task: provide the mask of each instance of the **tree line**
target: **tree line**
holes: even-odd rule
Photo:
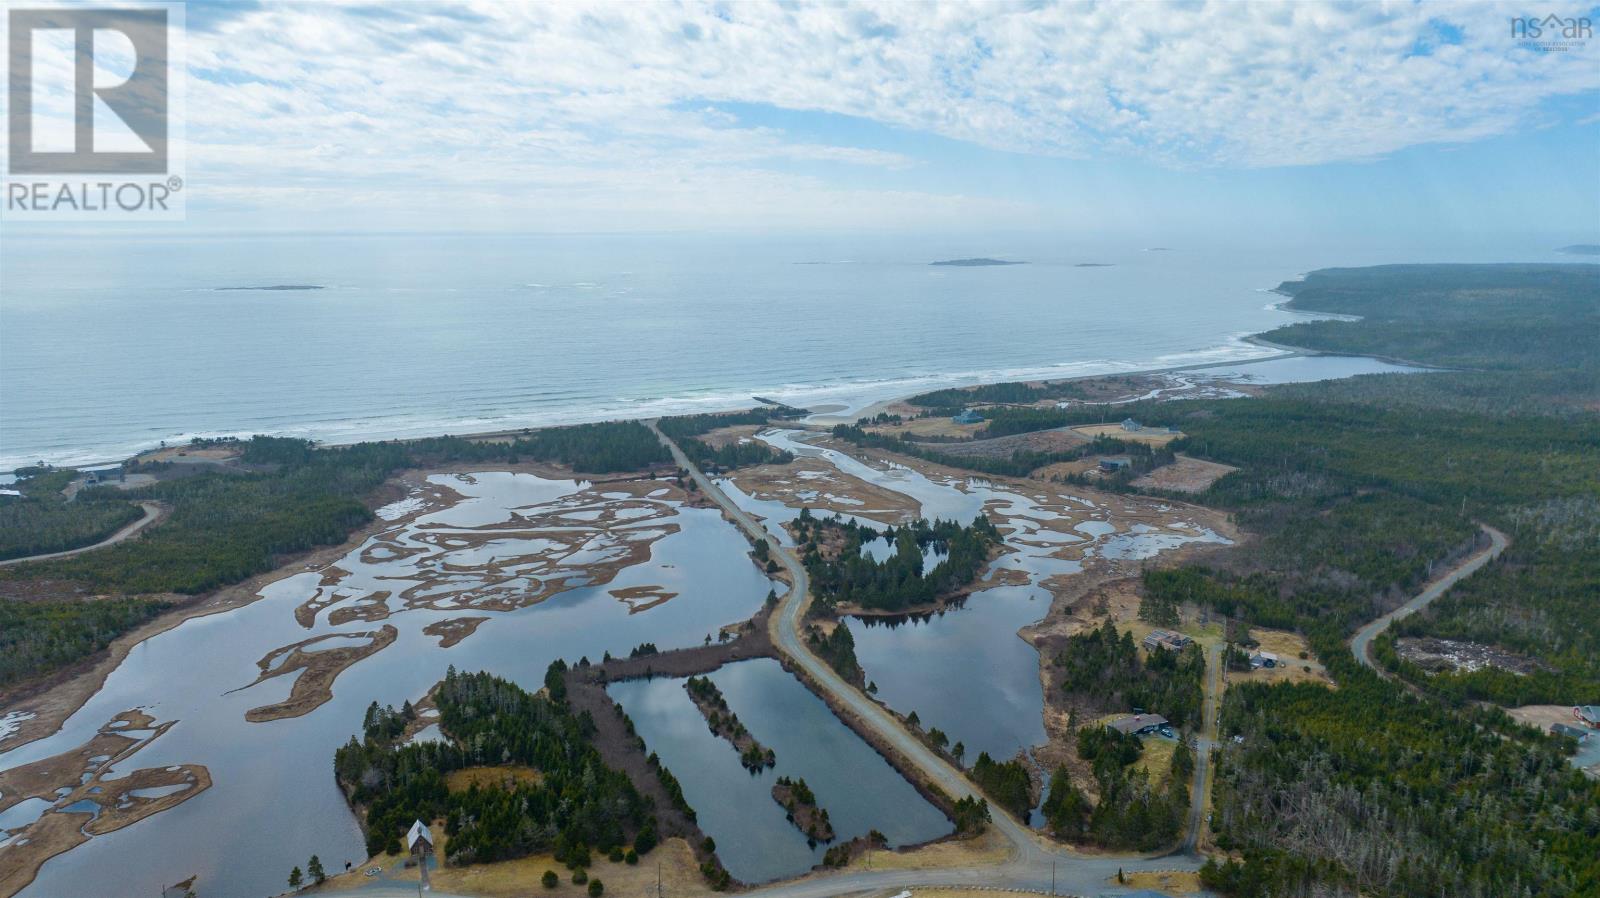
[[[1600,698],[1592,650],[1600,618],[1594,595],[1593,504],[1600,491],[1600,423],[1576,409],[1596,402],[1596,266],[1409,267],[1317,272],[1291,291],[1298,307],[1363,315],[1361,322],[1319,322],[1269,334],[1270,339],[1495,370],[1495,384],[1482,372],[1366,376],[1348,381],[1269,388],[1261,399],[1170,403],[1134,411],[1140,418],[1177,425],[1188,434],[1175,449],[1243,468],[1215,483],[1199,500],[1229,509],[1258,539],[1203,566],[1145,573],[1143,588],[1171,603],[1190,601],[1260,624],[1300,629],[1339,686],[1235,684],[1224,700],[1212,819],[1220,848],[1243,855],[1204,869],[1207,886],[1238,898],[1307,895],[1561,896],[1600,893],[1600,787],[1565,762],[1566,745],[1468,699],[1593,701]],[[1456,636],[1523,652],[1552,669],[1523,678],[1494,670],[1434,676],[1397,664],[1422,690],[1421,698],[1357,665],[1344,642],[1355,627],[1413,594],[1435,569],[1469,550],[1479,520],[1512,534],[1511,550],[1400,627],[1401,633]]]
[[[19,468],[16,486],[22,497],[0,498],[0,560],[65,551],[99,542],[141,517],[139,505],[124,498],[118,490],[103,487],[81,489],[70,502],[60,493],[79,473],[73,469]]]
[[[575,714],[556,694],[536,695],[489,673],[460,674],[452,667],[434,693],[444,741],[400,743],[393,723],[397,712],[369,708],[362,740],[352,739],[334,753],[335,777],[352,802],[364,809],[368,851],[399,853],[401,837],[413,820],[446,819],[448,860],[460,864],[501,860],[552,849],[561,853],[592,847],[605,854],[630,843],[642,855],[656,842],[657,825],[650,802],[638,792],[625,774],[607,766],[592,743],[594,724],[585,712]],[[507,785],[474,783],[464,790],[448,788],[447,774],[470,766],[528,765],[539,772],[538,779]],[[552,665],[546,681],[560,681],[566,668],[559,662]]]

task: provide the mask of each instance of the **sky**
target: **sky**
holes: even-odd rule
[[[1600,18],[1594,3],[784,3],[188,3],[183,140],[190,233],[266,230],[755,231],[1044,231],[1083,236],[1161,233],[1344,239],[1490,239],[1509,234],[1600,243],[1600,37],[1549,53],[1511,35],[1515,15]]]

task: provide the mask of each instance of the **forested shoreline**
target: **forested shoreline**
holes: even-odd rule
[[[743,426],[761,426],[777,421],[788,420],[804,415],[806,409],[780,408],[758,408],[741,412],[715,413],[661,418],[657,425],[696,465],[721,470],[761,464],[787,464],[793,460],[792,454],[755,440],[736,440],[720,447],[714,447],[698,437],[721,428]]]
[[[186,600],[278,568],[285,557],[342,542],[373,519],[368,501],[384,482],[402,470],[455,463],[479,464],[536,461],[566,465],[581,473],[615,473],[668,465],[671,456],[644,424],[626,421],[547,429],[500,442],[446,436],[405,442],[375,442],[324,448],[303,439],[259,436],[239,443],[239,466],[166,479],[125,491],[86,490],[76,502],[61,504],[72,513],[94,512],[102,502],[124,503],[138,516],[137,500],[160,501],[173,510],[168,518],[135,539],[75,556],[0,568],[0,684],[0,690],[55,671],[105,648],[114,638]],[[61,490],[62,472],[44,473],[39,489]],[[112,597],[86,600],[84,594]]]
[[[926,606],[972,584],[1002,539],[997,528],[982,515],[966,526],[950,521],[918,521],[881,531],[847,520],[813,517],[806,508],[791,525],[813,587],[813,614],[829,613],[841,603],[873,611],[902,611],[915,606]],[[894,544],[895,552],[881,562],[863,552],[863,544],[885,538]],[[932,548],[940,559],[929,569],[925,569],[924,548]]]
[[[446,856],[452,864],[491,862],[549,850],[563,863],[571,856],[588,857],[591,849],[604,854],[625,848],[643,856],[657,844],[659,828],[652,807],[623,773],[607,766],[591,742],[595,725],[586,712],[574,714],[564,701],[564,666],[557,661],[546,675],[546,690],[538,696],[489,673],[458,674],[453,667],[432,693],[444,741],[402,742],[401,738],[415,717],[409,705],[398,711],[373,705],[366,714],[361,739],[353,738],[334,755],[335,776],[353,804],[363,808],[368,853],[399,853],[403,834],[414,820],[445,819]],[[522,765],[538,773],[512,782],[450,787],[448,774],[473,767]]]

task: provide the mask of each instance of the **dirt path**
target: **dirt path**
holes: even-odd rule
[[[1217,738],[1220,700],[1223,689],[1222,670],[1222,645],[1213,645],[1206,648],[1205,655],[1206,662],[1205,683],[1201,728],[1195,739],[1195,765],[1193,782],[1191,788],[1191,805],[1186,833],[1180,849],[1181,853],[1198,860],[1197,848],[1199,836],[1204,823],[1204,813],[1208,798],[1211,754]]]
[[[34,562],[69,557],[107,547],[124,541],[134,536],[147,527],[165,518],[170,513],[166,505],[152,501],[143,501],[139,503],[144,512],[143,517],[123,527],[109,537],[94,544],[73,549],[50,553],[46,553],[0,561],[0,567],[9,566],[29,562]]]
[[[1471,554],[1456,565],[1431,581],[1420,593],[1396,609],[1361,627],[1352,639],[1351,647],[1357,661],[1386,678],[1394,677],[1391,673],[1375,663],[1371,656],[1371,641],[1388,628],[1392,622],[1408,617],[1433,602],[1461,580],[1474,573],[1502,552],[1509,544],[1509,539],[1501,531],[1480,523],[1481,531],[1490,538],[1490,545]]]

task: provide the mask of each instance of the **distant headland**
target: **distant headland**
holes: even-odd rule
[[[1600,255],[1600,245],[1592,244],[1575,244],[1559,248],[1556,252],[1572,255]]]

